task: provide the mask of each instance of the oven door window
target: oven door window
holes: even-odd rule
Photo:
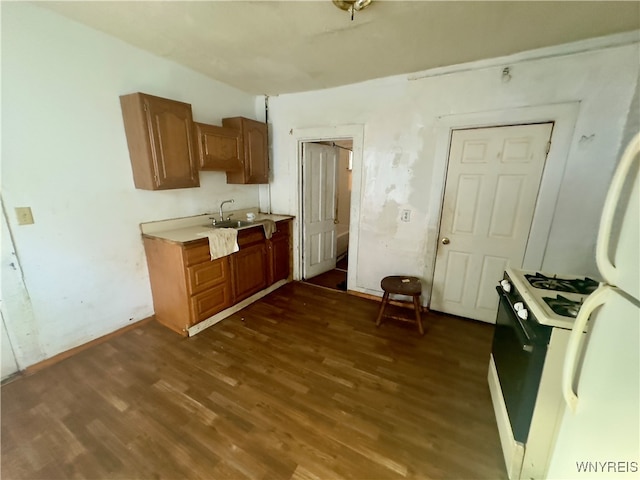
[[[535,336],[528,335],[521,324],[506,295],[501,293],[493,342],[492,351],[504,400],[515,439],[519,442],[526,443],[545,358],[550,332],[550,328],[538,324],[534,325],[536,332]]]

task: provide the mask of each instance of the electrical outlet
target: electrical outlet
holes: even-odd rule
[[[401,221],[406,222],[410,222],[411,210],[406,209],[401,211]]]
[[[25,225],[34,224],[34,221],[31,209],[30,207],[16,207],[15,209],[18,225]]]

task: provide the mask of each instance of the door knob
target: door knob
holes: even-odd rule
[[[450,243],[450,242],[449,238],[445,237],[443,239],[442,237],[441,243],[444,245],[446,245]]]

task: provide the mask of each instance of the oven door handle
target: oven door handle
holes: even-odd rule
[[[533,353],[533,348],[531,336],[523,324],[521,319],[517,314],[513,304],[506,293],[501,286],[496,286],[496,289],[500,296],[504,297],[508,304],[510,308],[513,318],[515,318],[517,324],[514,329],[515,332],[522,346],[522,350],[528,353]]]
[[[575,375],[579,358],[582,351],[583,333],[591,314],[609,298],[611,291],[608,287],[600,287],[586,299],[580,309],[574,323],[567,345],[562,374],[562,390],[564,398],[571,411],[575,413],[578,403],[578,396],[574,388]]]

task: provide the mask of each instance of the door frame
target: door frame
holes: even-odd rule
[[[430,305],[432,292],[438,243],[450,149],[453,130],[475,128],[500,127],[525,124],[554,122],[550,148],[543,171],[528,238],[522,268],[529,270],[537,270],[541,269],[555,212],[555,208],[562,183],[566,164],[570,151],[580,107],[579,101],[566,103],[464,114],[446,115],[437,118],[434,130],[436,141],[427,228],[428,234],[425,277],[431,279],[428,291]]]
[[[17,366],[20,371],[46,358],[45,352],[40,340],[36,318],[30,296],[26,285],[19,255],[15,247],[14,236],[10,225],[5,202],[0,198],[2,242],[1,246],[2,268],[2,290],[0,294],[0,310],[2,310],[2,319]]]
[[[302,165],[302,144],[309,142],[331,141],[341,139],[352,139],[353,143],[352,182],[349,234],[349,244],[348,253],[350,265],[347,276],[347,290],[353,289],[356,284],[356,277],[358,253],[360,208],[362,189],[362,177],[364,125],[358,124],[350,125],[324,126],[310,128],[292,129],[292,147],[296,150],[293,154],[296,159],[294,176],[297,180],[294,203],[296,211],[299,217],[303,212]],[[301,221],[296,221],[294,225],[293,244],[293,280],[301,280],[303,271],[303,234]]]

